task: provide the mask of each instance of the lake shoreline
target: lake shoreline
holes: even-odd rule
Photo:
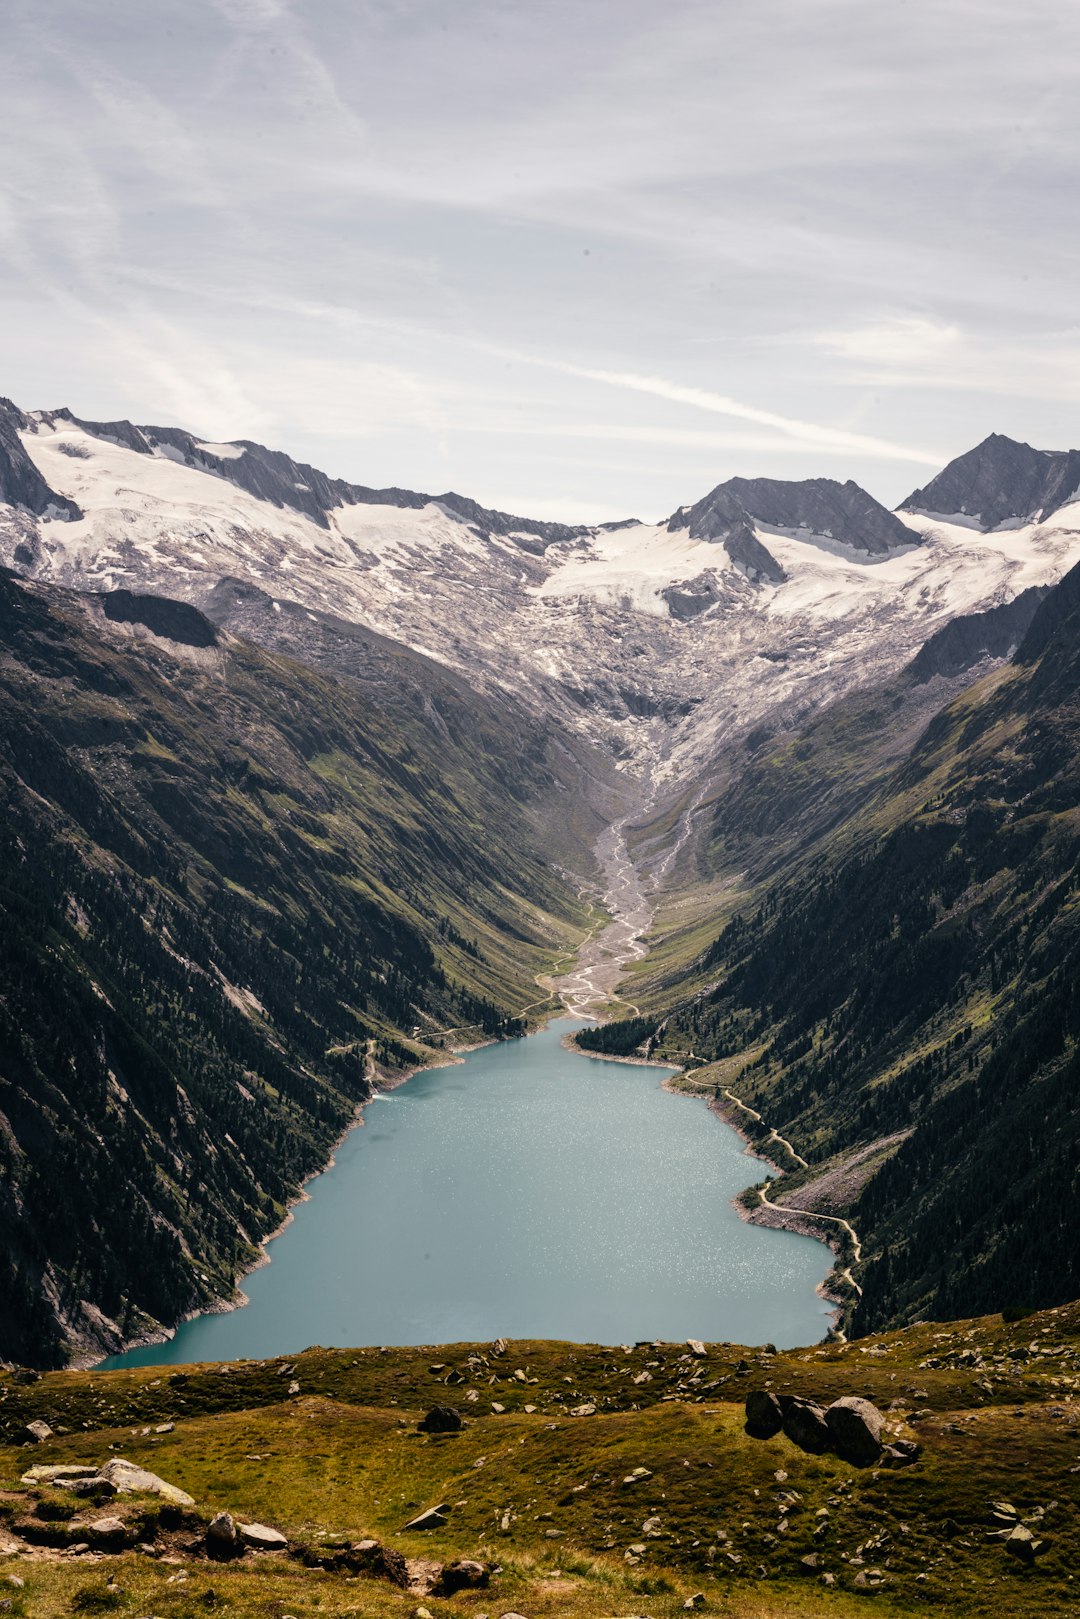
[[[538,1040],[479,1042],[390,1074],[370,1075],[374,1088],[341,1133],[328,1166],[341,1172],[317,1190],[311,1176],[240,1277],[234,1295],[186,1315],[170,1332],[145,1333],[105,1359],[113,1367],[221,1362],[289,1355],[309,1340],[338,1345],[480,1339],[488,1334],[618,1342],[629,1336],[765,1337],[792,1343],[816,1340],[824,1329],[815,1299],[822,1270],[818,1248],[784,1249],[792,1236],[765,1239],[780,1244],[773,1283],[753,1283],[732,1213],[732,1195],[745,1181],[741,1140],[714,1141],[709,1124],[681,1124],[668,1107],[680,1065],[609,1057],[606,1072],[583,1066],[589,1056],[566,1039],[584,1020],[551,1019]],[[417,1261],[433,1258],[432,1276],[456,1275],[450,1256],[481,1251],[445,1224],[455,1205],[426,1180],[408,1192],[410,1165],[457,1161],[452,1142],[474,1143],[470,1185],[484,1186],[483,1163],[520,1163],[522,1187],[529,1187],[538,1212],[560,1208],[564,1240],[551,1249],[564,1257],[554,1268],[538,1267],[535,1283],[493,1295],[480,1313],[459,1307],[453,1289],[417,1287]],[[675,1272],[662,1239],[646,1241],[638,1262],[658,1264],[663,1291],[638,1298],[621,1290],[622,1247],[584,1273],[565,1258],[585,1241],[582,1257],[598,1253],[591,1231],[625,1230],[639,1196],[653,1208],[671,1190],[670,1227],[682,1230],[694,1209],[706,1212],[715,1238],[690,1267],[698,1282],[669,1285]],[[387,1109],[370,1143],[359,1138],[344,1156],[338,1150],[377,1099],[409,1090],[407,1081],[425,1073],[432,1075],[416,1098]],[[693,1177],[676,1196],[663,1169],[669,1147],[675,1163],[689,1141]],[[374,1257],[357,1263],[351,1229],[372,1231],[372,1219],[392,1221],[384,1241],[363,1245]],[[314,1200],[316,1212],[284,1251],[268,1246],[292,1224],[297,1204]],[[553,1170],[571,1143],[578,1169],[556,1173],[554,1184],[535,1170],[537,1152],[552,1153]],[[401,1226],[394,1211],[403,1198],[403,1210],[423,1210],[418,1240],[388,1240]],[[325,1314],[317,1282],[324,1260],[345,1290]],[[283,1266],[280,1285],[245,1282],[272,1259]],[[593,1168],[614,1161],[626,1170],[600,1179],[578,1205],[577,1187],[594,1186]],[[656,1081],[617,1072],[610,1063],[661,1070]],[[394,1302],[398,1276],[410,1276],[404,1313]],[[248,1323],[212,1325],[250,1306],[257,1312]],[[471,1120],[463,1134],[444,1134],[446,1118]],[[450,1072],[466,1062],[480,1063],[460,1082]],[[546,1189],[563,1180],[566,1199]],[[480,1264],[481,1293],[490,1273]]]
[[[181,1327],[200,1317],[228,1314],[244,1308],[251,1302],[242,1289],[243,1281],[273,1261],[267,1248],[292,1225],[298,1207],[311,1200],[308,1185],[335,1167],[338,1153],[349,1136],[364,1125],[364,1110],[381,1095],[394,1091],[417,1074],[460,1064],[469,1053],[500,1042],[493,1039],[448,1048],[446,1054],[429,1063],[418,1063],[404,1070],[378,1072],[369,1097],[357,1103],[353,1114],[333,1142],[327,1159],[305,1176],[295,1194],[288,1200],[284,1216],[275,1228],[257,1241],[258,1255],[237,1272],[231,1296],[220,1298],[183,1314],[171,1328],[152,1329],[136,1334],[105,1354],[76,1355],[67,1362],[67,1369],[81,1371],[100,1367],[105,1361],[134,1350],[172,1342]]]

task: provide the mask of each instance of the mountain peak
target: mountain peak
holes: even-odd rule
[[[717,486],[694,506],[681,508],[669,518],[668,529],[689,528],[691,538],[721,541],[734,562],[745,566],[746,536],[754,538],[754,572],[780,583],[787,575],[754,533],[756,526],[827,538],[870,556],[883,556],[902,547],[920,543],[921,538],[851,479],[842,483],[825,477],[794,481],[763,478],[734,477]]]
[[[1080,450],[1046,451],[994,431],[967,453],[955,458],[926,486],[912,492],[899,509],[967,521],[985,532],[1001,527],[1018,526],[1030,521],[1043,521],[1080,494]]]

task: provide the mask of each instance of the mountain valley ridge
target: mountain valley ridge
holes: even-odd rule
[[[647,953],[594,1011],[617,1016],[581,1043],[668,1058],[744,1130],[733,1095],[793,1145],[777,1194],[803,1222],[851,1216],[864,1242],[842,1310],[850,1332],[880,1330],[918,1315],[1059,1304],[1080,1293],[1059,1216],[1078,1172],[1071,958],[1075,816],[1080,458],[992,436],[890,512],[851,481],[731,478],[662,522],[577,527],[512,517],[462,497],[353,486],[249,441],[215,445],[183,431],[22,409],[0,401],[0,508],[4,963],[0,1284],[7,1299],[0,1358],[52,1364],[109,1350],[230,1295],[237,1277],[379,1079],[433,1060],[457,1038],[505,1037],[558,1008],[558,967],[590,932],[611,877],[596,843],[637,869]],[[962,1248],[948,1278],[931,1258],[950,1219]],[[1006,1187],[992,1167],[1005,1137],[1027,1141]],[[43,1166],[72,1164],[66,1197],[50,1208]],[[223,1130],[239,1150],[234,1164],[214,1146]]]

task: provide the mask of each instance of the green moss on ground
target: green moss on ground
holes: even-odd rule
[[[40,1619],[86,1610],[181,1619],[211,1611],[245,1616],[414,1614],[419,1606],[448,1619],[485,1614],[673,1617],[699,1591],[709,1612],[748,1619],[866,1613],[989,1615],[1003,1606],[1032,1617],[1071,1612],[1080,1539],[1080,1306],[1004,1322],[1000,1316],[785,1353],[715,1344],[700,1359],[686,1345],[582,1346],[541,1342],[409,1349],[309,1350],[288,1361],[0,1378],[0,1539],[34,1522],[57,1544],[9,1555],[0,1568],[25,1580],[10,1611]],[[807,1456],[784,1439],[752,1441],[741,1428],[746,1391],[763,1385],[828,1401],[844,1393],[864,1394],[885,1410],[895,1435],[920,1440],[922,1458],[904,1471],[858,1470],[831,1456]],[[97,1463],[121,1453],[190,1492],[197,1506],[170,1519],[157,1503],[124,1497],[70,1516],[71,1497],[19,1484],[28,1465],[64,1461]],[[369,1536],[429,1565],[467,1556],[500,1567],[491,1588],[440,1599],[372,1577],[305,1566],[333,1559],[332,1548]],[[288,1535],[291,1553],[214,1565],[198,1554],[203,1527],[216,1510],[274,1525]],[[65,1551],[93,1516],[130,1513],[158,1550],[91,1557]],[[1017,1563],[992,1539],[991,1502],[1006,1499],[1035,1525],[1046,1546],[1032,1569]],[[460,1435],[422,1436],[417,1420],[434,1403],[452,1403],[466,1418]],[[445,1526],[428,1534],[403,1530],[414,1514],[441,1501],[450,1507]],[[41,1446],[16,1442],[32,1418],[47,1420],[55,1436]],[[882,1584],[855,1584],[876,1569]],[[637,1467],[651,1475],[627,1484]]]

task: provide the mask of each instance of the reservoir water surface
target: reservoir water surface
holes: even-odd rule
[[[815,1291],[831,1265],[828,1249],[811,1238],[745,1224],[730,1205],[733,1196],[766,1172],[702,1102],[666,1093],[656,1068],[599,1060],[565,1048],[561,1039],[580,1023],[562,1018],[537,1035],[472,1051],[461,1064],[421,1072],[365,1108],[364,1123],[341,1143],[334,1165],[312,1182],[290,1225],[268,1246],[270,1261],[243,1281],[250,1302],[238,1311],[201,1316],[181,1326],[171,1341],[111,1358],[105,1366],[163,1364],[287,1355],[315,1343],[326,1346],[395,1345],[538,1337],[607,1343],[694,1338],[791,1346],[820,1340],[828,1326],[828,1307]]]

